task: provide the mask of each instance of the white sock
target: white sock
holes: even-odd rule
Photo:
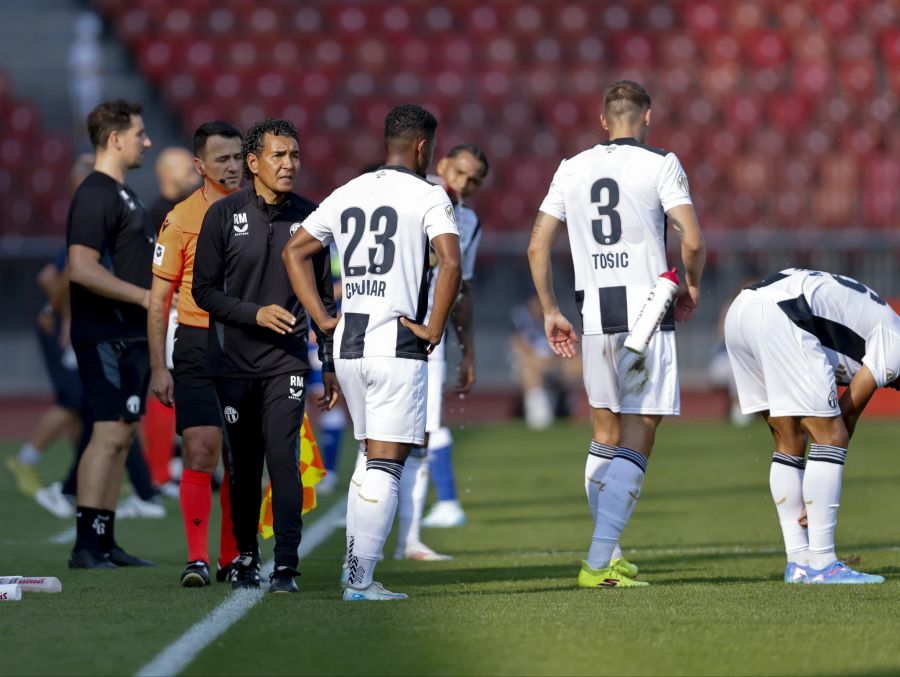
[[[602,444],[592,440],[590,446],[585,468],[585,489],[591,514],[596,525],[598,497],[603,478],[615,454],[616,447]],[[616,560],[622,556],[620,547],[617,543],[611,558]]]
[[[403,471],[403,462],[389,459],[370,459],[366,463],[365,477],[359,489],[355,506],[355,526],[351,547],[352,551],[348,563],[350,571],[349,586],[358,589],[367,588],[371,583],[377,561],[381,557],[384,544],[390,531],[397,507],[400,478]]]
[[[397,512],[398,518],[398,536],[397,551],[404,551],[409,547],[419,545],[421,541],[421,524],[428,487],[429,475],[429,467],[425,457],[425,449],[414,447],[404,466],[399,487],[399,496]]]
[[[41,459],[41,452],[35,447],[29,443],[24,443],[17,454],[17,460],[22,464],[30,466],[37,465]]]
[[[364,480],[366,469],[366,460],[365,445],[361,444],[359,449],[353,474],[351,478],[348,490],[346,521],[346,530],[347,548],[345,553],[344,564],[346,566],[352,553],[352,546],[356,520],[355,519],[355,509],[358,492]]]
[[[843,466],[847,451],[846,449],[829,445],[811,444],[808,461],[803,481],[803,495],[807,511],[810,565],[814,569],[821,570],[836,561],[834,535],[841,492]]]
[[[622,532],[628,521],[639,498],[647,461],[645,457],[636,451],[620,446],[604,477],[604,487],[599,493],[594,534],[587,558],[588,565],[594,569],[603,569],[609,566]]]
[[[769,479],[771,492],[784,538],[787,560],[806,567],[809,563],[809,543],[807,530],[800,525],[798,521],[802,514],[804,506],[803,499],[803,480],[806,461],[804,457],[775,452],[772,460]]]

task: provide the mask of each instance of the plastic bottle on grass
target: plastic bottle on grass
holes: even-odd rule
[[[61,592],[62,588],[61,583],[57,577],[35,577],[13,576],[0,577],[0,586],[7,585],[15,585],[19,587],[21,591],[28,592],[33,592],[56,593]]]
[[[0,602],[9,601],[21,601],[22,592],[18,585],[14,584],[0,584]]]

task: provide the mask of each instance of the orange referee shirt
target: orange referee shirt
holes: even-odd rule
[[[202,186],[184,200],[176,205],[168,214],[159,234],[153,260],[153,274],[163,279],[178,282],[178,323],[192,327],[209,328],[209,314],[198,307],[191,293],[196,245],[205,214],[210,205]]]

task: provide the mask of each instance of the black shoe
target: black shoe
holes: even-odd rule
[[[270,585],[268,591],[270,593],[297,593],[299,589],[294,578],[301,574],[293,568],[283,566],[278,566],[270,575]]]
[[[234,560],[223,567],[217,562],[216,581],[222,583],[227,581],[229,582],[233,580],[235,573],[235,562]]]
[[[83,550],[73,550],[68,561],[68,565],[70,569],[117,569],[118,567],[112,562],[102,555],[91,552],[92,551],[81,549]]]
[[[180,579],[182,587],[203,587],[209,585],[210,581],[210,574],[208,564],[201,560],[189,562],[183,571]]]
[[[260,587],[260,561],[258,553],[241,553],[233,563],[234,569],[234,573],[232,579],[232,585],[233,589],[251,589]]]
[[[120,546],[114,546],[106,555],[107,560],[117,566],[124,567],[147,567],[156,566],[153,562],[136,557],[127,553]]]

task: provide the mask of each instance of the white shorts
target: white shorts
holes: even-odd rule
[[[445,352],[442,348],[443,342],[429,355],[427,371],[428,387],[426,426],[426,432],[432,433],[441,428],[443,399],[443,392],[446,376],[446,366]]]
[[[369,439],[420,445],[424,444],[427,401],[427,366],[424,360],[374,356],[351,359],[335,359],[335,371],[348,406],[354,429],[354,437],[358,440]]]
[[[622,347],[628,333],[584,335],[582,341],[584,382],[591,407],[626,414],[665,415],[680,415],[680,397],[674,332],[669,331],[663,332],[659,331],[652,337],[644,356],[639,356]]]
[[[775,295],[754,290],[743,290],[728,309],[725,321],[725,341],[734,375],[742,413],[747,414],[768,410],[771,416],[797,416],[830,417],[840,415],[834,372],[817,337],[797,327],[777,305],[779,298]]]

